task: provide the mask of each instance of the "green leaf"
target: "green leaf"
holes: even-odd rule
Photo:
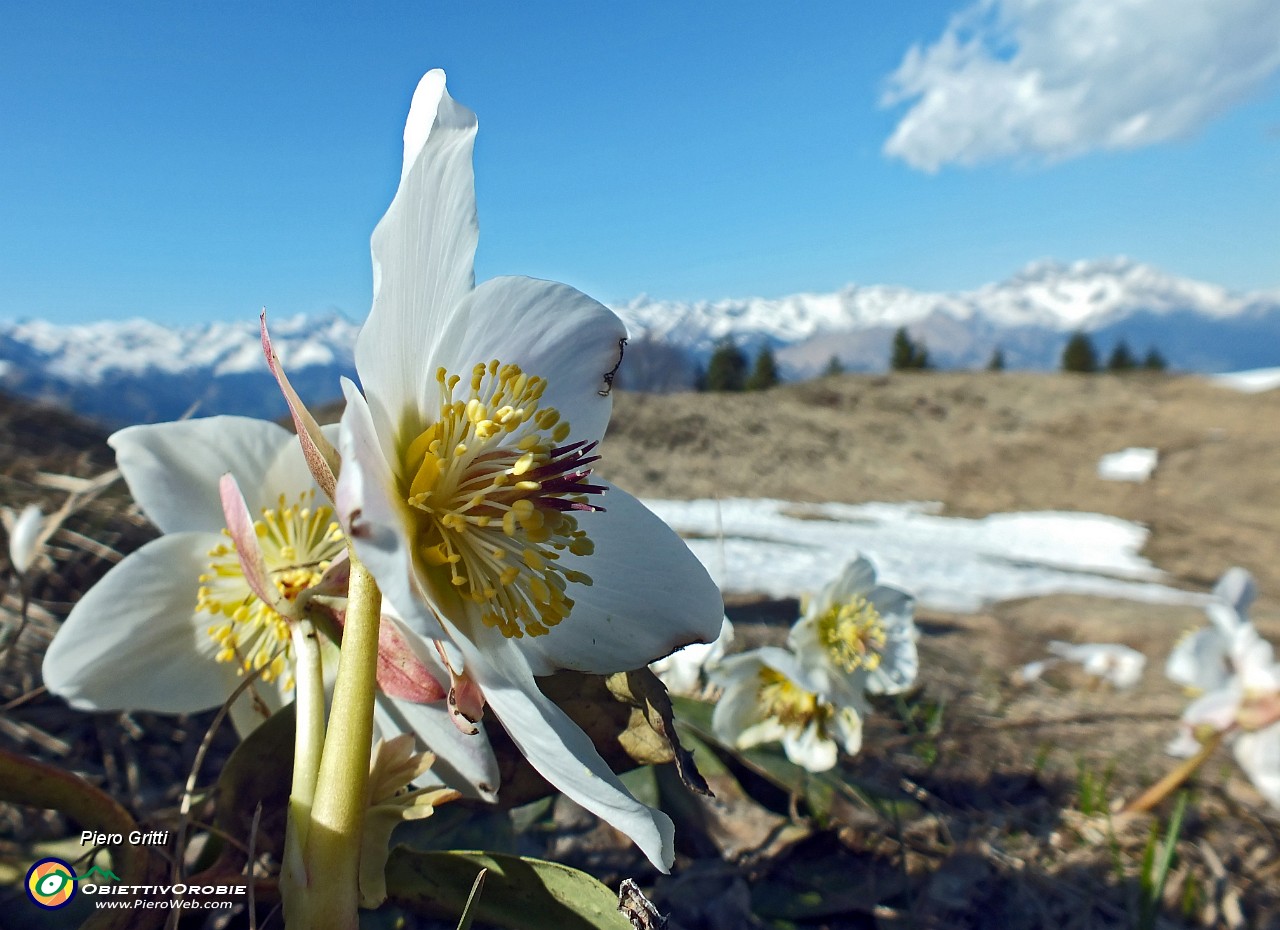
[[[255,839],[255,849],[260,854],[266,852],[279,856],[282,852],[292,773],[295,720],[294,705],[290,704],[275,713],[240,743],[231,754],[218,778],[218,804],[214,822],[221,831],[246,843],[253,830],[255,812],[260,802],[262,808]],[[228,843],[224,851],[227,864],[243,864],[243,855]]]
[[[483,893],[471,909],[475,920],[511,930],[632,930],[630,923],[618,910],[616,894],[591,876],[567,866],[536,859],[479,852],[418,852],[400,846],[391,852],[387,868],[388,901],[421,915],[454,920],[466,909],[470,890],[480,870],[488,869]]]

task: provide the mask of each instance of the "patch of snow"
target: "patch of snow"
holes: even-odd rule
[[[1149,479],[1156,467],[1158,458],[1158,450],[1151,448],[1131,447],[1123,450],[1102,456],[1097,465],[1097,473],[1099,478],[1112,481],[1123,481],[1141,483]]]
[[[944,611],[971,612],[998,601],[1060,593],[1077,593],[1158,603],[1204,605],[1207,595],[1179,590],[1162,583],[1165,575],[1138,554],[1149,533],[1140,525],[1110,516],[1087,513],[1043,512],[996,514],[978,520],[938,516],[936,503],[801,504],[771,499],[649,500],[644,503],[680,534],[726,593],[792,597],[817,590],[833,579],[847,561],[860,552],[872,560],[881,581],[913,592],[922,605]]]
[[[1267,368],[1227,373],[1210,376],[1209,380],[1224,387],[1245,393],[1259,393],[1275,389],[1280,387],[1280,368]]]

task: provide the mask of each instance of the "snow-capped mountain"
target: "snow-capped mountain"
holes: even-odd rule
[[[175,419],[194,406],[197,415],[232,413],[269,418],[283,417],[287,412],[277,386],[265,365],[257,319],[176,328],[138,319],[59,327],[39,320],[0,324],[0,388],[36,399],[57,403],[113,425]],[[339,396],[338,376],[354,376],[353,350],[358,324],[335,314],[309,319],[301,316],[271,321],[272,342],[299,393],[311,401],[327,401]]]
[[[1123,337],[1140,353],[1153,341],[1176,367],[1195,370],[1218,370],[1280,361],[1280,291],[1238,295],[1216,285],[1176,277],[1122,257],[1065,264],[1049,261],[1034,262],[1009,279],[965,292],[921,292],[899,287],[851,285],[834,294],[800,294],[774,299],[755,298],[689,302],[657,301],[642,297],[615,307],[636,336],[680,347],[701,360],[726,336],[748,349],[767,343],[776,348],[785,369],[793,376],[813,374],[835,354],[850,369],[884,368],[892,332],[903,325],[928,345],[931,358],[944,367],[981,365],[1000,344],[1010,365],[1037,368],[1055,365],[1064,334],[1079,329],[1095,334],[1103,349]],[[1270,336],[1270,345],[1243,345],[1258,334]],[[1268,356],[1254,359],[1255,350]]]
[[[618,384],[636,389],[669,390],[688,386],[717,343],[729,337],[749,352],[766,343],[774,347],[785,376],[795,378],[816,374],[835,356],[850,370],[883,370],[892,333],[903,325],[927,345],[931,360],[940,367],[980,367],[999,345],[1009,367],[1055,368],[1068,331],[1088,330],[1102,354],[1123,338],[1138,355],[1155,345],[1175,369],[1209,372],[1280,366],[1280,291],[1237,294],[1215,285],[1177,277],[1124,258],[1064,263],[1034,262],[1009,279],[965,292],[933,293],[888,286],[849,286],[836,293],[688,302],[637,298],[614,307],[633,333]],[[256,319],[178,329],[140,320],[61,327],[38,321],[0,324],[0,389],[63,403],[84,414],[117,424],[173,419],[198,402],[198,414],[230,413],[279,418],[286,410],[261,357]],[[352,354],[358,323],[334,316],[272,320],[272,336],[295,386],[310,403],[337,398],[339,377],[353,375]]]

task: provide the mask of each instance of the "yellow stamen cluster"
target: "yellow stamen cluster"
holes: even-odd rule
[[[873,604],[861,596],[855,596],[851,601],[831,607],[816,620],[817,638],[833,664],[847,672],[852,672],[860,668],[872,671],[879,667],[887,637],[883,620]]]
[[[219,645],[217,661],[239,663],[242,672],[261,670],[262,679],[269,682],[280,678],[286,691],[293,687],[289,623],[253,593],[244,577],[233,540],[211,548],[209,570],[200,576],[196,610],[226,619],[207,628],[208,635]],[[314,491],[302,495],[296,504],[289,504],[282,494],[275,509],[265,508],[253,526],[271,579],[284,598],[292,601],[304,590],[315,585],[343,548],[344,538],[329,506],[313,507]]]
[[[495,361],[473,366],[467,392],[457,390],[463,379],[440,368],[436,374],[442,397],[438,419],[409,442],[402,456],[402,481],[407,502],[422,513],[416,540],[418,554],[428,570],[439,571],[464,599],[482,606],[482,620],[508,637],[545,634],[568,615],[575,601],[564,593],[568,583],[591,584],[590,576],[557,564],[564,550],[579,556],[592,554],[594,546],[569,509],[598,509],[586,503],[588,493],[600,490],[584,483],[589,470],[580,467],[584,449],[578,444],[561,448],[571,430],[555,408],[539,406],[547,381],[524,373],[519,366]]]
[[[816,720],[823,727],[831,714],[831,707],[812,692],[806,690],[783,674],[763,664],[758,671],[759,686],[757,693],[757,703],[762,719],[774,718],[787,727],[804,728]]]

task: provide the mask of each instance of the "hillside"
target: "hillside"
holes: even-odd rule
[[[745,496],[840,502],[931,500],[943,502],[948,514],[970,516],[1013,510],[1075,510],[1101,512],[1143,523],[1153,530],[1145,555],[1190,587],[1209,587],[1228,565],[1243,564],[1257,575],[1263,593],[1280,594],[1280,486],[1273,467],[1280,458],[1280,391],[1242,395],[1194,377],[1084,376],[1014,373],[932,373],[837,377],[780,387],[763,394],[618,394],[599,472],[640,496],[685,498]],[[1095,475],[1099,456],[1131,446],[1158,448],[1161,460],[1153,478],[1144,484],[1103,481]]]
[[[847,765],[869,797],[896,798],[892,820],[875,801],[841,807],[831,823],[796,816],[795,802],[740,771],[741,786],[681,822],[682,852],[674,878],[657,881],[656,899],[687,928],[701,901],[728,907],[762,876],[783,889],[805,888],[807,870],[860,877],[870,890],[852,895],[848,921],[795,926],[872,926],[859,909],[875,899],[879,927],[1131,927],[1146,844],[1169,813],[1113,820],[1100,810],[1148,785],[1172,765],[1163,749],[1188,698],[1162,675],[1163,662],[1181,633],[1205,622],[1199,608],[1061,595],[1002,602],[966,615],[919,609],[921,678],[907,699],[879,701],[866,723],[864,747]],[[643,497],[767,496],[834,502],[938,500],[953,516],[1051,508],[1098,511],[1145,523],[1153,530],[1145,553],[1180,586],[1205,591],[1227,565],[1243,564],[1257,576],[1262,596],[1251,613],[1264,636],[1280,641],[1280,482],[1280,391],[1244,395],[1193,377],[930,373],[886,376],[843,376],[751,394],[618,394],[599,472]],[[82,715],[39,691],[39,657],[71,599],[112,560],[82,551],[66,536],[55,540],[72,552],[36,595],[41,612],[28,627],[0,685],[0,745],[75,768],[160,822],[174,800],[210,716]],[[1222,750],[1198,777],[1159,926],[1265,926],[1278,918],[1276,816]],[[0,403],[0,467],[9,501],[56,496],[35,487],[37,469],[93,474],[111,461],[102,434],[89,424],[9,401]],[[1064,666],[1028,688],[1012,677],[1019,665],[1042,657],[1049,640],[1126,643],[1148,656],[1147,670],[1137,688],[1119,694]],[[590,869],[610,882],[643,869],[631,848],[562,802],[555,806],[556,831],[528,850]],[[737,648],[782,641],[798,607],[794,599],[731,598]],[[76,527],[124,553],[150,535],[118,489],[79,517]],[[1146,484],[1112,483],[1095,476],[1099,456],[1131,445],[1159,448],[1160,466]],[[19,843],[0,849],[0,879],[27,843],[70,828],[19,816],[0,805]],[[138,784],[118,774],[132,762],[146,753]],[[799,841],[771,838],[784,824]],[[694,895],[682,882],[709,882]],[[214,754],[230,749],[225,731]]]

